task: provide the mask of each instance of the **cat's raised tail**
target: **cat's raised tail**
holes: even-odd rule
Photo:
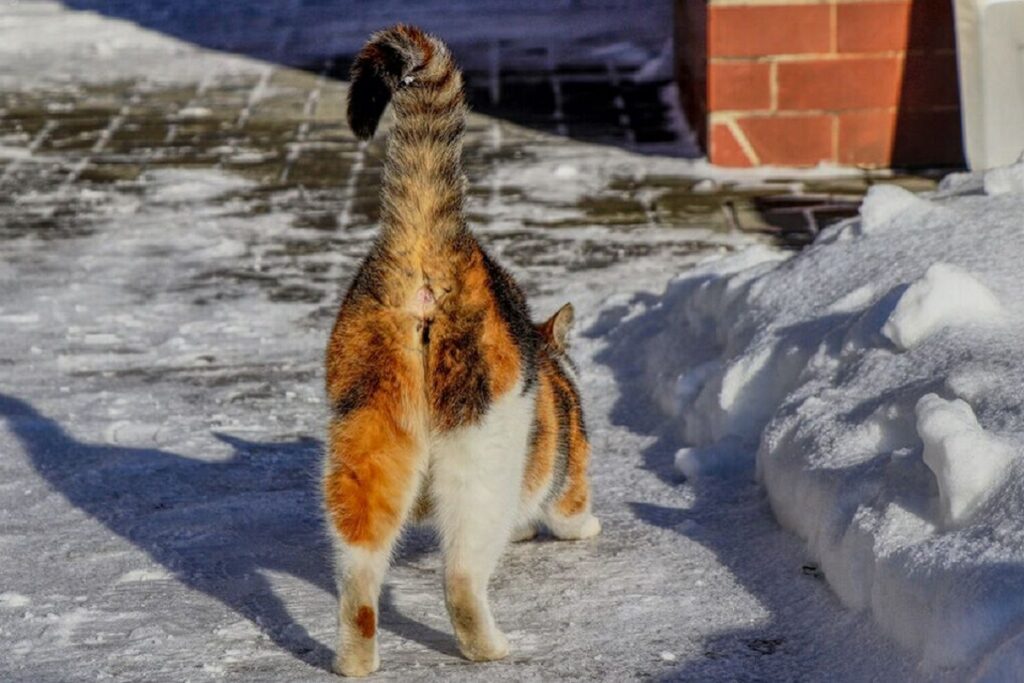
[[[357,56],[352,66],[347,115],[352,130],[361,140],[372,137],[388,104],[392,105],[397,120],[390,136],[383,180],[381,225],[384,230],[423,235],[424,231],[439,233],[439,237],[453,237],[464,229],[462,214],[464,187],[461,157],[466,112],[462,76],[447,47],[442,41],[414,27],[398,25],[374,34]]]

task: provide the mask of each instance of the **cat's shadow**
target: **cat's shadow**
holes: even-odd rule
[[[78,441],[56,422],[18,398],[0,393],[0,417],[20,443],[36,471],[67,500],[148,554],[178,581],[217,600],[257,625],[273,642],[306,664],[329,671],[334,651],[310,635],[267,580],[270,573],[288,574],[320,589],[333,606],[336,592],[330,561],[330,545],[324,527],[316,481],[322,446],[316,439],[302,438],[285,442],[254,442],[223,434],[214,435],[235,450],[230,459],[216,462],[201,461],[159,449],[126,447]],[[452,636],[397,613],[386,588],[381,599],[381,628],[443,654],[457,656]],[[432,551],[434,545],[422,537],[402,550],[403,557]]]

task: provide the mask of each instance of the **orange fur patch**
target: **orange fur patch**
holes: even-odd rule
[[[429,63],[432,59],[434,51],[434,47],[431,41],[427,37],[419,28],[408,25],[401,24],[396,27],[397,31],[403,34],[410,39],[413,40],[423,53],[423,64]]]
[[[330,431],[330,464],[324,484],[325,503],[338,532],[348,543],[375,549],[397,532],[413,477],[417,445],[410,435],[399,427],[391,417],[376,409],[361,409],[347,419],[333,424]]]
[[[361,606],[358,610],[355,619],[355,623],[362,637],[368,639],[373,638],[376,632],[376,616],[374,610],[368,606]]]
[[[492,401],[504,394],[514,386],[519,378],[521,371],[520,353],[499,311],[491,289],[496,284],[491,282],[481,258],[478,258],[466,280],[466,290],[477,293],[485,313],[480,342],[488,368]]]
[[[418,353],[405,346],[413,344],[414,322],[402,316],[360,311],[359,307],[343,307],[344,321],[340,315],[329,347],[327,367],[328,393],[337,413],[329,428],[328,465],[323,483],[326,508],[338,532],[348,543],[376,549],[396,533],[410,496],[418,457],[422,448],[416,427],[424,421],[422,362]]]
[[[555,380],[572,402],[568,417],[568,456],[567,460],[566,489],[556,503],[557,510],[567,516],[572,516],[585,510],[589,500],[589,483],[587,475],[590,449],[582,424],[582,409],[579,403],[579,397],[569,381],[559,373],[552,373]]]

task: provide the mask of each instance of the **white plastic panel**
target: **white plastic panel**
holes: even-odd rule
[[[971,169],[985,169],[1014,163],[1024,152],[1024,0],[954,0],[965,150]]]

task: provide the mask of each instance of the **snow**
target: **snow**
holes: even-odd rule
[[[70,12],[59,3],[46,0],[7,3],[0,21],[0,59],[4,63],[0,75],[0,85],[8,89],[31,83],[46,82],[65,85],[100,82],[142,77],[167,83],[195,82],[213,67],[241,74],[254,72],[259,63],[231,56],[197,51],[159,33],[143,29],[127,21],[113,20],[92,12]]]
[[[1024,192],[1024,164],[1018,163],[1011,166],[996,168],[984,174],[984,187],[986,194],[995,195]]]
[[[992,292],[966,271],[955,266],[939,262],[930,266],[922,278],[914,282],[901,296],[893,313],[882,328],[882,334],[903,350],[909,350],[941,328],[949,326],[977,324],[997,324],[1003,315],[1002,307]]]
[[[961,399],[946,400],[935,394],[927,394],[918,401],[916,408],[917,430],[923,444],[923,461],[932,470],[937,481],[944,522],[951,525],[963,523],[987,498],[995,493],[1005,481],[1014,454],[1011,445],[987,433],[979,424],[969,404]]]
[[[609,355],[636,373],[635,389],[656,397],[658,428],[676,448],[675,467],[699,486],[741,486],[750,476],[762,483],[779,523],[797,534],[843,605],[866,613],[919,663],[921,675],[936,679],[1008,680],[1017,677],[1024,653],[1024,416],[1019,409],[1024,395],[1024,284],[1019,275],[1024,253],[1024,195],[1008,179],[1024,178],[1024,163],[1012,167],[948,180],[934,196],[914,195],[896,187],[874,186],[857,218],[829,229],[801,254],[782,260],[754,249],[708,262],[671,280],[661,296],[633,300],[630,320],[611,333]]]
[[[892,225],[896,216],[904,216],[911,212],[922,214],[931,211],[934,207],[925,200],[899,186],[881,184],[870,187],[859,211],[861,218],[860,222],[856,225],[861,233],[877,233]]]
[[[29,597],[15,592],[7,591],[0,593],[0,607],[11,609],[21,608],[30,604],[31,600]]]
[[[214,171],[197,170],[162,169],[147,172],[141,180],[153,188],[149,196],[149,202],[156,204],[193,204],[213,199],[231,192],[236,192],[253,186],[253,184],[241,178]]]

